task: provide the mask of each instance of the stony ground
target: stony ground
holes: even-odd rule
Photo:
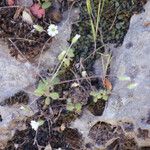
[[[82,36],[77,43],[72,47],[75,49],[75,56],[69,67],[61,70],[59,77],[60,79],[60,83],[54,86],[54,91],[58,92],[60,96],[60,99],[53,101],[45,107],[45,101],[46,97],[44,96],[34,98],[37,105],[36,111],[29,112],[30,116],[26,117],[21,120],[16,120],[7,128],[16,129],[11,132],[4,131],[4,128],[0,128],[2,132],[8,135],[13,134],[13,136],[7,143],[4,149],[7,150],[32,150],[45,149],[46,145],[48,150],[61,148],[66,150],[91,149],[96,145],[105,145],[106,141],[111,141],[107,143],[107,149],[117,149],[121,150],[132,149],[137,149],[137,144],[133,138],[124,136],[124,132],[121,126],[117,125],[112,125],[111,123],[100,121],[96,123],[97,117],[95,116],[102,116],[105,106],[108,103],[103,99],[99,100],[95,103],[89,93],[93,90],[103,89],[104,90],[114,85],[113,81],[107,80],[107,85],[105,86],[100,77],[102,73],[95,75],[96,70],[100,70],[94,68],[95,60],[100,58],[102,53],[110,51],[111,46],[103,46],[109,43],[116,45],[113,47],[116,47],[122,44],[124,37],[129,27],[129,20],[133,14],[138,14],[144,10],[142,6],[147,2],[144,0],[139,1],[135,0],[130,1],[124,0],[114,0],[106,1],[104,7],[99,26],[99,29],[97,41],[97,48],[95,53],[93,38],[85,1],[62,0],[52,1],[52,6],[46,10],[45,16],[41,19],[34,15],[33,19],[34,23],[42,26],[46,30],[49,24],[53,23],[59,26],[60,24],[60,35],[53,39],[48,36],[46,32],[29,32],[33,30],[33,26],[22,20],[22,12],[24,8],[16,8],[9,5],[10,1],[0,0],[0,37],[8,46],[6,54],[2,51],[7,57],[17,66],[24,66],[24,62],[28,61],[31,66],[27,66],[27,74],[24,74],[20,77],[30,77],[32,69],[32,67],[37,67],[41,55],[41,51],[45,53],[42,56],[42,61],[40,70],[36,75],[31,77],[31,83],[36,85],[43,79],[50,78],[52,73],[51,67],[56,65],[56,61],[53,61],[63,48],[59,45],[65,42],[65,46],[68,46],[71,41],[72,37],[78,33]],[[1,119],[1,125],[4,121],[3,114],[7,118],[6,114],[4,110],[8,109],[10,114],[15,109],[19,110],[20,106],[28,106],[28,104],[33,102],[30,101],[31,87],[26,90],[21,82],[16,89],[17,94],[6,98],[0,105]],[[93,143],[90,141],[84,141],[85,135],[83,134],[73,127],[72,123],[76,122],[80,116],[79,123],[85,125],[88,117],[93,118],[93,127],[91,128],[88,136],[93,139]],[[80,111],[75,110],[71,111],[67,110],[67,101],[68,97],[72,99],[73,104],[80,103],[82,106]],[[44,122],[39,128],[37,132],[33,130],[30,123],[33,120],[44,120]],[[24,1],[19,0],[15,2],[30,7],[39,1],[34,0],[29,3],[20,3]],[[77,7],[80,11],[80,15],[78,20],[74,19],[79,15],[77,10],[69,12],[71,18],[68,22],[67,10],[72,10]],[[94,14],[98,8],[97,0],[92,0],[92,7]],[[125,123],[125,125],[127,130],[132,130],[132,124]],[[5,89],[4,95],[10,94],[9,90]],[[83,72],[84,70],[89,75],[84,78]],[[74,82],[79,84],[81,86],[72,86]],[[109,66],[106,74],[109,76],[110,71]],[[58,49],[58,51],[51,52],[49,48],[50,46],[52,51]],[[140,130],[139,132],[145,133],[147,131]],[[11,66],[7,71],[11,72]],[[88,116],[87,110],[91,112]],[[126,46],[133,46],[130,43]],[[21,87],[23,91],[18,91]],[[55,43],[59,46],[54,47]],[[123,138],[118,138],[119,135]],[[52,65],[49,64],[51,60]],[[23,54],[23,59],[21,54],[19,53]]]

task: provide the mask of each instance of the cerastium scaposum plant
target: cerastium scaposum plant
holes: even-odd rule
[[[70,64],[73,59],[74,55],[74,50],[72,48],[73,44],[75,44],[78,40],[80,38],[80,34],[79,36],[78,34],[74,36],[69,47],[67,50],[64,50],[59,54],[58,59],[60,62],[56,69],[54,70],[56,70],[52,76],[53,77],[45,79],[41,81],[40,81],[36,90],[35,91],[35,95],[40,96],[44,96],[46,97],[45,102],[45,104],[46,106],[50,104],[52,100],[56,100],[60,98],[59,93],[54,91],[54,86],[60,83],[60,81],[58,77],[60,69],[63,67],[69,67]]]

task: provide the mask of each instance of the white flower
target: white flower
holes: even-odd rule
[[[56,25],[52,24],[50,24],[47,31],[50,36],[53,37],[58,34],[58,27]]]
[[[73,83],[72,83],[71,87],[78,87],[79,85],[79,84],[75,82]]]
[[[25,110],[25,107],[23,106],[20,107],[21,110]]]
[[[30,124],[33,130],[34,129],[36,132],[37,130],[40,125],[40,123],[33,120],[32,120]]]
[[[87,72],[86,71],[82,71],[81,75],[82,73],[82,77],[87,77]]]
[[[74,38],[77,40],[82,36],[78,34],[76,34]]]
[[[77,34],[73,37],[72,42],[72,43],[76,43],[81,36],[82,35]]]

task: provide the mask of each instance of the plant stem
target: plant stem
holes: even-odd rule
[[[57,76],[59,71],[61,68],[63,64],[64,60],[66,57],[73,44],[71,43],[64,56],[61,62],[56,71],[52,77],[50,81],[50,82]]]

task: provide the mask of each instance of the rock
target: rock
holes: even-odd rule
[[[4,99],[9,97],[16,93],[20,90],[25,88],[28,86],[32,85],[36,80],[36,68],[32,66],[32,65],[27,62],[25,64],[16,60],[16,59],[10,56],[8,48],[5,44],[1,42],[0,45],[1,45],[0,50],[0,87],[0,101],[3,101]]]
[[[24,91],[29,94],[30,99],[27,107],[31,107],[31,109],[35,111],[29,111],[21,110],[19,105],[7,106],[0,106],[0,114],[2,118],[2,120],[0,123],[1,132],[0,133],[0,149],[4,148],[7,142],[13,135],[16,129],[21,130],[20,125],[24,128],[24,121],[22,124],[22,121],[26,119],[27,116],[32,116],[37,110],[36,105],[36,101],[37,97],[34,96],[35,84],[37,80],[37,77],[41,71],[46,70],[49,68],[53,69],[58,62],[59,64],[57,57],[60,53],[62,51],[67,48],[69,47],[68,41],[70,37],[71,31],[71,27],[75,17],[72,20],[72,16],[66,15],[67,14],[73,15],[76,14],[76,19],[78,18],[78,14],[76,9],[69,12],[65,12],[64,19],[58,26],[59,30],[59,34],[53,39],[50,47],[46,52],[42,53],[35,63],[23,62],[21,62],[10,56],[8,47],[7,46],[4,42],[0,40],[0,95],[0,102],[4,101],[5,99],[10,97],[14,95],[16,93],[20,91]],[[12,125],[15,121],[20,122],[19,124],[12,128]]]
[[[96,141],[100,140],[99,141],[96,146],[99,148],[105,147],[108,143],[102,144],[100,141],[101,137],[101,133],[97,133],[102,126],[97,127],[92,125],[97,125],[96,122],[103,122],[106,126],[106,130],[112,127],[116,126],[116,127],[120,126],[120,130],[124,131],[124,135],[123,137],[119,134],[122,139],[131,139],[123,141],[120,139],[124,144],[132,140],[131,144],[135,145],[133,149],[139,149],[136,147],[146,147],[150,148],[150,66],[149,62],[150,58],[150,25],[148,24],[150,21],[150,1],[147,1],[147,4],[145,6],[145,11],[140,14],[134,14],[131,19],[129,29],[124,39],[122,46],[113,50],[113,58],[110,71],[111,83],[113,83],[113,87],[112,94],[109,99],[105,109],[101,117],[93,117],[87,112],[79,119],[72,123],[72,127],[77,128],[82,132],[83,131],[86,133],[82,135],[86,138],[84,139],[89,139],[88,133],[92,131],[91,128],[93,126],[96,134],[89,133],[95,136]],[[108,140],[112,140],[110,145],[115,145],[115,141],[119,138],[114,139],[115,133],[113,138]],[[105,134],[105,138],[106,137],[112,134],[116,128],[115,128],[109,133]],[[80,126],[85,120],[88,124],[84,127]],[[96,70],[97,73],[101,73],[102,68],[99,72],[97,67]],[[101,65],[101,63],[98,65],[96,64],[95,66]],[[93,139],[92,137],[92,143],[94,143]]]
[[[33,0],[17,0],[17,5],[27,7],[31,7],[33,4]]]
[[[113,93],[109,100],[108,104],[104,112],[103,116],[109,120],[121,121],[123,122],[127,120],[135,125],[135,131],[138,135],[138,129],[146,130],[150,133],[150,125],[148,122],[150,108],[150,104],[149,100],[150,96],[150,67],[149,63],[150,57],[150,50],[149,52],[150,47],[149,43],[150,39],[150,26],[144,26],[145,22],[149,21],[150,15],[150,2],[149,0],[145,6],[145,12],[138,14],[133,15],[130,22],[130,26],[128,31],[126,35],[122,46],[118,50],[113,52],[114,60],[112,64],[111,73],[114,76],[118,78],[113,80],[115,81],[114,86]],[[150,138],[148,137],[144,139],[136,136],[137,141],[139,146],[150,146]],[[127,76],[132,80],[126,81],[122,81],[118,79],[122,76]],[[132,89],[128,86],[132,84],[137,85]]]
[[[150,2],[149,0],[145,6],[145,12],[138,14],[133,15],[130,22],[130,26],[123,43],[121,47],[117,51],[113,51],[114,58],[111,69],[111,75],[116,77],[113,79],[114,83],[113,93],[109,100],[108,104],[102,116],[109,119],[125,121],[123,120],[129,120],[134,123],[136,129],[140,128],[150,130],[150,124],[146,123],[149,115],[150,102],[149,104],[150,92],[149,93],[150,88],[150,67],[149,63],[150,55],[150,50],[149,52],[150,47],[149,43],[150,39],[150,26],[144,26],[145,22],[150,21]],[[130,78],[130,80],[124,81],[119,80],[119,78],[124,76]],[[144,142],[150,141],[150,138],[146,138]],[[142,140],[138,139],[138,143],[142,142]],[[131,84],[136,86],[131,87]]]

